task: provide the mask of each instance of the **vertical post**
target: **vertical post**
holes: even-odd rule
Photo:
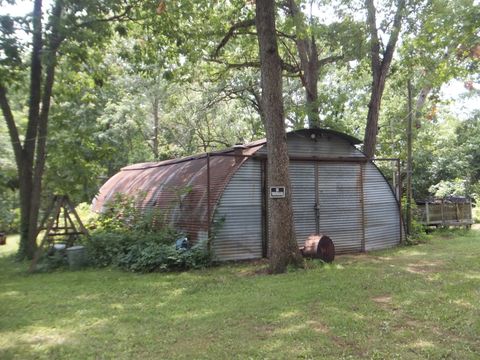
[[[429,208],[429,204],[427,200],[425,203],[426,219],[426,226],[429,226],[430,225]]]
[[[411,233],[411,227],[412,215],[411,211],[412,191],[412,127],[413,117],[412,94],[412,88],[411,81],[409,78],[408,83],[408,110],[407,133],[407,180],[406,197],[407,195],[406,204],[407,235]]]
[[[469,221],[469,225],[473,224],[473,212],[472,205],[472,201],[469,197],[469,212],[468,217]]]
[[[210,194],[210,153],[207,153],[206,162],[207,160],[207,248],[210,253],[211,247],[211,215]]]
[[[362,228],[361,250],[363,252],[367,251],[366,250],[366,246],[365,227],[365,207],[364,186],[364,169],[365,165],[364,164],[360,164],[360,188],[361,200],[360,198],[361,206]]]
[[[267,258],[268,256],[268,230],[267,228],[268,224],[268,220],[267,199],[267,186],[266,167],[267,163],[266,159],[261,159],[261,181],[262,203],[262,257]]]
[[[315,216],[316,234],[320,234],[320,215],[319,184],[319,169],[318,162],[314,162],[314,166],[315,192]]]
[[[444,199],[442,199],[441,202],[441,213],[442,225],[444,228],[445,224],[445,217],[444,212],[445,214],[444,207]]]
[[[400,159],[397,159],[397,167],[398,179],[397,183],[398,189],[398,200],[399,220],[400,241],[400,243],[403,243],[403,230],[402,213],[403,213],[401,200],[402,198],[402,190],[401,169],[401,164]]]

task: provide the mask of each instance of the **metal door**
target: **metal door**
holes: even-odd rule
[[[337,253],[348,252],[357,252],[362,250],[362,245],[364,236],[363,231],[363,210],[361,165],[356,163],[344,162],[340,163],[318,163],[318,211],[319,232],[329,236],[334,243],[335,247]]]
[[[318,211],[314,210],[318,207],[317,195],[318,196],[317,188],[318,172],[318,167],[317,162],[291,161],[289,166],[292,194],[292,202],[294,222],[295,233],[298,245],[302,246],[309,235],[318,233]]]

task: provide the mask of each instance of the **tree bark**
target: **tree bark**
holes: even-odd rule
[[[289,161],[286,137],[282,92],[282,66],[278,51],[275,30],[275,0],[256,0],[256,19],[261,65],[262,101],[265,114],[267,144],[267,177],[269,186],[284,186],[286,191],[285,198],[269,199],[269,215],[270,269],[273,273],[281,273],[286,271],[288,265],[298,266],[303,262],[295,239],[293,223],[293,212],[291,204],[291,190],[289,176]]]
[[[40,111],[42,66],[41,61],[41,54],[43,45],[42,38],[42,0],[35,0],[33,12],[33,23],[32,50],[30,72],[30,88],[28,122],[22,153],[22,160],[18,167],[19,177],[19,185],[20,207],[21,216],[20,221],[20,244],[18,252],[18,259],[26,258],[30,259],[34,256],[36,249],[36,242],[30,241],[36,229],[30,229],[31,200],[33,187],[33,171],[35,151]]]
[[[309,39],[306,35],[305,26],[303,16],[296,3],[295,0],[287,0],[286,4],[288,8],[289,15],[293,18],[296,29],[296,44],[300,60],[301,72],[300,77],[306,93],[306,104],[309,127],[310,128],[320,127],[320,123],[318,99],[318,90],[317,85],[319,74],[319,69],[318,50],[313,36]]]
[[[374,158],[378,131],[378,123],[382,98],[385,86],[386,78],[392,61],[395,48],[399,35],[405,7],[405,0],[398,0],[397,8],[395,14],[392,28],[388,43],[383,54],[383,58],[380,57],[381,50],[376,21],[376,11],[373,0],[366,0],[367,16],[367,23],[370,33],[371,49],[370,53],[372,76],[372,86],[367,119],[367,124],[364,139],[364,153],[369,158]]]
[[[20,222],[20,246],[17,254],[19,259],[32,258],[36,251],[37,226],[40,204],[42,181],[46,158],[46,141],[48,130],[48,122],[56,62],[56,52],[62,40],[59,36],[59,22],[62,9],[60,0],[56,2],[51,15],[49,48],[45,49],[43,45],[42,32],[42,0],[36,0],[34,4],[33,19],[33,34],[30,78],[28,122],[23,147],[20,142],[18,130],[6,94],[6,89],[0,83],[0,105],[9,130],[10,137],[14,151],[19,179],[19,189],[21,217]],[[46,74],[43,83],[43,93],[42,89],[42,55],[46,62]]]
[[[44,55],[46,68],[41,105],[42,105],[38,123],[38,134],[36,148],[36,157],[33,171],[32,188],[32,192],[30,202],[29,227],[29,235],[28,240],[29,248],[35,251],[36,247],[36,240],[38,233],[38,220],[41,201],[42,181],[46,160],[46,144],[48,133],[48,122],[57,60],[57,51],[61,41],[59,34],[59,25],[62,9],[61,1],[57,0],[52,10],[50,28],[51,28],[50,39],[48,44],[48,48],[44,48]],[[34,255],[28,252],[27,256],[30,258]]]

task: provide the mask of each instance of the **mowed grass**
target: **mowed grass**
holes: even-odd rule
[[[452,235],[436,235],[426,244],[361,255],[337,257],[335,263],[327,266],[311,263],[311,269],[273,276],[256,274],[264,264],[234,264],[207,270],[182,273],[137,275],[111,269],[26,275],[27,264],[14,263],[10,256],[0,257],[0,359],[310,359],[396,359],[442,358],[461,359],[478,359],[480,355],[480,232],[473,230]]]

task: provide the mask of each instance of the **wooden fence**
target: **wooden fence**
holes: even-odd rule
[[[417,204],[417,216],[421,223],[428,226],[462,226],[469,227],[473,224],[472,213],[472,206],[471,202],[461,203],[454,203],[442,201],[438,203],[433,203]]]

